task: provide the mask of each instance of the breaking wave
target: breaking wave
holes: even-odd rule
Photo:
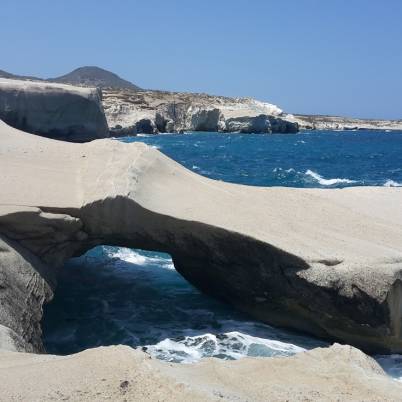
[[[292,168],[288,169],[277,168],[273,168],[273,172],[276,179],[282,183],[282,182],[286,181],[287,184],[292,184],[296,186],[309,187],[315,187],[319,186],[324,187],[344,187],[350,185],[362,184],[362,182],[345,178],[331,178],[329,179],[325,178],[318,173],[312,170],[308,169],[304,172],[298,171]]]
[[[149,256],[144,253],[145,252],[141,253],[132,249],[124,248],[123,247],[116,249],[114,248],[104,247],[107,255],[111,258],[119,259],[120,260],[137,265],[142,266],[153,264],[156,264],[161,267],[174,270],[175,269],[172,260],[162,254],[158,257],[158,253],[153,253],[154,256]]]
[[[399,183],[392,180],[387,180],[384,184],[383,186],[388,187],[402,187],[402,183]]]
[[[348,184],[357,183],[357,181],[343,178],[326,179],[321,176],[317,173],[309,169],[305,172],[306,175],[311,177],[319,183],[320,185],[325,186],[333,186],[339,184]]]
[[[141,348],[154,357],[172,362],[191,363],[205,357],[214,357],[226,359],[236,359],[248,356],[286,356],[325,344],[315,339],[275,328],[259,322],[255,322],[223,303],[204,295],[182,278],[176,270],[168,254],[105,246],[95,248],[82,257],[73,259],[60,272],[58,291],[53,302],[48,305],[44,323],[44,337],[49,353],[68,354],[92,347],[110,344],[124,344]]]
[[[223,358],[227,360],[236,360],[247,356],[262,357],[286,356],[305,351],[306,349],[296,345],[273,339],[267,339],[261,338],[237,331],[218,334],[214,334],[208,333],[196,336],[185,336],[172,339],[166,339],[154,345],[150,345],[143,348],[154,357],[171,362],[188,363],[193,363],[205,357]]]

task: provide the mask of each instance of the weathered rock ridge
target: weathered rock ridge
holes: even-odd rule
[[[196,131],[259,133],[293,133],[298,131],[298,123],[294,122],[291,116],[286,114],[280,109],[274,105],[249,98],[232,98],[202,94],[182,93],[155,91],[135,91],[127,89],[121,90],[106,88],[103,92],[103,103],[107,119],[113,135],[124,135],[140,133],[145,133],[149,134],[171,132]]]
[[[102,106],[100,90],[53,83],[28,81],[0,78],[0,119],[12,126],[39,135],[56,139],[77,142],[84,142],[109,136],[109,130]]]
[[[103,104],[109,125],[114,135],[125,135],[139,133],[136,123],[141,120],[148,120],[148,127],[153,126],[145,133],[195,131],[207,131],[253,133],[292,133],[302,130],[402,130],[402,120],[387,120],[361,119],[332,116],[306,115],[295,115],[284,112],[275,105],[250,98],[233,98],[203,94],[166,92],[160,91],[135,91],[127,89],[119,90],[108,88],[104,88]]]
[[[329,348],[318,348],[292,357],[262,358],[248,358],[236,361],[226,361],[210,358],[193,365],[173,364],[152,359],[144,353],[126,346],[117,346],[92,349],[70,356],[35,355],[0,351],[0,367],[1,401],[26,400],[39,402],[59,400],[86,401],[145,401],[186,402],[190,401],[275,402],[291,401],[296,402],[316,401],[325,402],[341,401],[360,402],[394,402],[400,400],[402,385],[388,377],[374,360],[353,347],[336,345]]]
[[[0,280],[0,324],[12,330],[14,337],[6,333],[2,343],[14,344],[14,349],[41,350],[39,321],[42,304],[51,297],[53,283],[48,271],[56,268],[72,255],[78,255],[99,244],[105,244],[163,251],[171,254],[177,270],[188,280],[203,291],[220,298],[266,322],[353,344],[371,352],[402,352],[402,188],[353,188],[334,190],[250,187],[215,181],[195,174],[156,150],[141,143],[126,144],[111,140],[101,140],[83,144],[65,143],[28,135],[1,123],[0,131],[0,233],[4,240],[0,256],[2,260]],[[21,306],[18,295],[25,285],[30,297]],[[28,318],[18,312],[26,309],[32,315]],[[16,319],[11,323],[9,317],[14,311]],[[20,274],[13,278],[17,266]]]

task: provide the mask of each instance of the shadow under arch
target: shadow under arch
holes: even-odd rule
[[[346,341],[367,351],[382,350],[381,340],[377,337],[386,316],[386,305],[375,303],[363,291],[355,298],[344,297],[336,288],[318,286],[299,273],[310,268],[309,264],[301,258],[252,237],[198,221],[191,221],[161,214],[144,208],[129,197],[118,196],[97,201],[77,210],[71,209],[62,211],[83,221],[83,229],[89,236],[76,247],[76,255],[81,255],[91,248],[102,244],[146,250],[155,250],[170,254],[177,271],[194,286],[207,294],[226,302],[257,319],[272,325],[308,333],[323,339]],[[60,212],[57,208],[40,208],[47,212]],[[368,307],[363,314],[359,306],[363,303]]]
[[[134,347],[141,347],[155,357],[176,362],[191,362],[203,357],[237,358],[245,355],[258,356],[288,355],[323,344],[317,340],[283,330],[277,329],[256,321],[230,306],[200,292],[185,280],[175,269],[169,255],[161,253],[107,246],[97,246],[81,257],[70,259],[60,271],[54,300],[46,306],[43,324],[45,347],[50,354],[69,354],[93,347],[117,344],[124,344]]]

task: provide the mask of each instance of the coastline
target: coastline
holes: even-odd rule
[[[41,324],[43,305],[52,299],[56,286],[58,269],[68,259],[101,244],[163,251],[171,255],[178,272],[200,290],[229,303],[263,322],[303,331],[325,339],[350,343],[369,353],[400,353],[402,349],[400,303],[402,226],[401,203],[402,189],[394,187],[361,187],[329,190],[276,187],[266,188],[227,183],[206,178],[186,169],[155,149],[140,143],[126,144],[106,139],[80,144],[45,139],[16,129],[0,121],[0,183],[7,191],[0,194],[0,271],[2,280],[0,314],[0,377],[6,385],[2,389],[5,399],[18,398],[91,400],[95,398],[134,399],[139,395],[149,400],[159,400],[163,394],[167,400],[263,400],[269,395],[272,400],[316,398],[329,401],[335,395],[343,400],[354,400],[364,394],[364,400],[394,400],[402,386],[389,378],[373,359],[351,346],[319,348],[287,358],[244,359],[236,362],[205,360],[193,365],[174,365],[154,360],[144,353],[120,346],[93,349],[65,357],[34,354],[44,352]],[[272,107],[245,99],[226,104],[225,124],[262,124],[263,130],[271,129],[277,118],[282,121],[282,112],[272,108],[275,117],[261,117],[260,110]],[[183,110],[191,110],[191,124],[217,124],[222,121],[220,109],[203,106],[194,112],[191,101]],[[263,374],[249,387],[241,383],[242,376],[249,370]],[[104,114],[95,91],[83,89],[84,97],[95,95],[94,108]],[[348,179],[326,179],[308,170],[308,175],[324,183]],[[64,95],[69,93],[69,86],[53,86]],[[297,379],[296,384],[289,384],[287,374]],[[185,115],[177,121],[186,122],[189,116]]]

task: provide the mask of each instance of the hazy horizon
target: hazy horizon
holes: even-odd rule
[[[108,2],[91,0],[83,3],[76,0],[56,3],[49,0],[40,0],[35,2],[3,0],[0,12],[3,21],[0,26],[2,57],[0,68],[13,74],[37,76],[43,78],[61,76],[81,66],[97,66],[113,72],[143,88],[189,92],[203,92],[216,95],[250,97],[273,103],[290,113],[333,115],[367,118],[402,119],[402,56],[400,41],[402,37],[402,2],[391,0],[385,4],[356,0],[352,3],[342,0],[330,4],[314,0],[288,1],[222,1],[217,4],[211,1],[195,2],[178,0],[173,4],[160,1],[122,1],[112,5]]]

